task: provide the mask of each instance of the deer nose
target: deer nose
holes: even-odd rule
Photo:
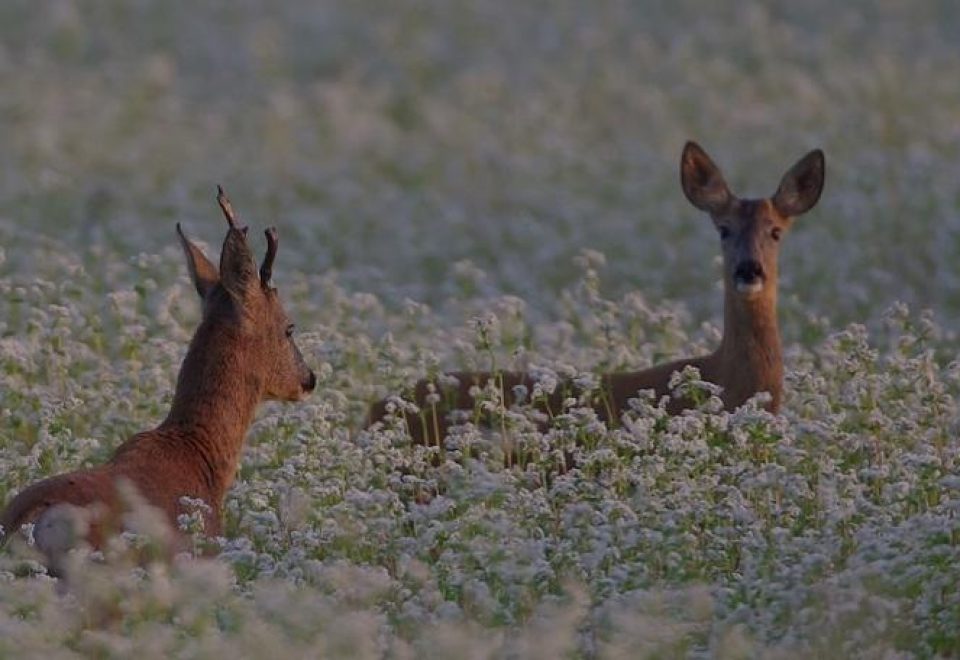
[[[764,277],[764,273],[762,265],[757,261],[752,259],[741,262],[736,269],[734,275],[736,281],[746,283],[752,283]]]
[[[303,388],[305,392],[311,392],[315,389],[317,381],[316,377],[312,369],[309,373],[309,377],[305,383],[303,383]]]

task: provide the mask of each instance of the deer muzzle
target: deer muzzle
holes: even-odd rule
[[[751,259],[740,262],[735,269],[733,280],[737,291],[742,294],[748,295],[759,293],[763,288],[766,277],[762,265],[756,260]]]

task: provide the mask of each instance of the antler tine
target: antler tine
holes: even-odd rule
[[[275,227],[269,227],[264,231],[267,241],[267,250],[260,268],[260,278],[262,286],[268,286],[272,276],[272,268],[278,249],[278,233]]]
[[[238,219],[230,201],[227,197],[222,187],[223,186],[217,185],[217,201],[231,229],[241,231],[245,231],[246,227],[241,224]]]

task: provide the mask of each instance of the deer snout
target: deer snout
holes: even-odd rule
[[[746,294],[756,293],[762,290],[765,278],[765,273],[763,267],[757,260],[751,259],[742,261],[738,264],[734,272],[734,283],[738,292]]]
[[[306,379],[301,384],[304,393],[308,393],[312,392],[315,388],[317,383],[317,379],[315,373],[311,370],[310,370]]]

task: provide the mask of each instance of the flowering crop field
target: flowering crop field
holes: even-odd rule
[[[262,406],[231,492],[219,557],[139,562],[156,531],[147,511],[130,514],[131,531],[93,558],[77,553],[66,594],[20,542],[0,552],[0,657],[356,657],[360,658],[925,657],[960,655],[960,368],[956,328],[960,319],[960,6],[954,0],[746,2],[578,0],[208,2],[13,0],[0,11],[0,503],[37,478],[103,461],[124,438],[163,419],[199,309],[173,229],[178,220],[216,254],[225,229],[213,198],[220,182],[253,229],[276,223],[281,245],[274,278],[298,327],[298,342],[321,383],[304,404]],[[711,350],[720,335],[719,243],[708,219],[684,200],[677,177],[684,140],[697,139],[721,165],[735,193],[771,195],[782,172],[812,147],[827,153],[827,187],[818,208],[798,220],[782,246],[780,310],[787,373],[784,411],[772,417],[754,401],[729,414],[693,375],[682,386],[702,393],[698,409],[670,418],[661,403],[642,398],[610,429],[574,396],[545,431],[530,425],[526,411],[505,411],[507,431],[523,459],[505,469],[502,432],[461,424],[444,447],[413,446],[394,420],[364,431],[365,407],[377,397],[406,395],[417,378],[445,369],[538,367],[546,381],[570,377],[589,391],[596,374]],[[555,461],[571,451],[579,467],[561,474]],[[186,532],[202,537],[197,517],[181,521]]]

